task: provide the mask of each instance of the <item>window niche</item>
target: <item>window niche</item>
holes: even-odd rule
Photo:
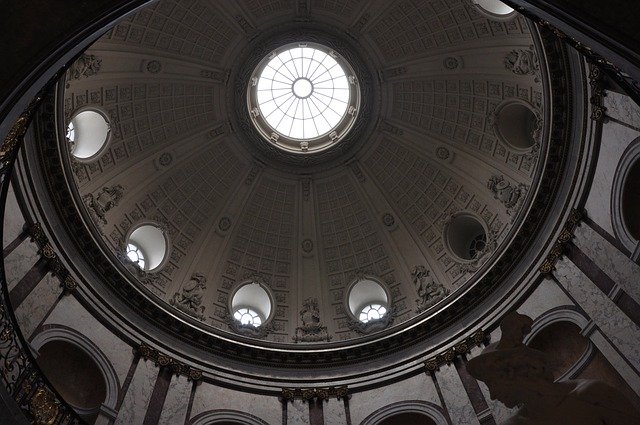
[[[106,114],[97,109],[84,109],[74,114],[67,124],[66,134],[66,138],[70,146],[71,155],[77,160],[84,162],[90,162],[98,158],[106,149],[109,143],[111,136],[111,126]]]
[[[147,223],[135,227],[127,237],[125,247],[126,263],[143,272],[154,272],[160,270],[166,262],[168,257],[169,245],[168,237],[163,229],[155,224]]]
[[[275,312],[274,305],[274,297],[270,289],[258,275],[237,285],[229,299],[227,323],[234,332],[244,335],[256,338],[263,338],[273,331],[273,326],[271,322]]]
[[[349,328],[357,333],[366,334],[384,329],[392,323],[394,318],[393,310],[391,306],[391,296],[389,291],[385,284],[376,277],[363,275],[351,282],[346,291],[345,308],[349,317]]]

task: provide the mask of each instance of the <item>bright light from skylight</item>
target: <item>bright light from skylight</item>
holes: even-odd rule
[[[343,68],[331,54],[302,44],[278,54],[269,61],[260,74],[257,83],[257,103],[262,116],[269,126],[279,134],[293,139],[304,140],[317,138],[330,133],[341,121],[348,111],[350,98],[349,80]]]

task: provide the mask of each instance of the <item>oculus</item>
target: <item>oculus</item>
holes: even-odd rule
[[[290,152],[307,153],[324,150],[338,143],[350,130],[357,116],[360,104],[360,92],[357,79],[352,68],[346,60],[332,49],[317,43],[300,42],[285,45],[274,51],[261,61],[253,73],[248,88],[248,107],[253,123],[267,141],[279,148]]]

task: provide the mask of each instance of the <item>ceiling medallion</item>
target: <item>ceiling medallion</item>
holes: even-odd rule
[[[332,49],[321,44],[309,42],[297,42],[284,45],[267,55],[257,66],[251,76],[247,93],[247,106],[253,123],[265,140],[280,149],[289,152],[302,154],[323,151],[340,142],[353,126],[358,114],[361,100],[360,89],[355,72],[346,59]]]

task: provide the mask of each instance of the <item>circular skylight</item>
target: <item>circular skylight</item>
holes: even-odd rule
[[[281,149],[297,152],[310,152],[323,149],[336,143],[347,133],[356,117],[360,100],[356,77],[348,63],[334,51],[324,46],[314,43],[294,43],[282,47],[265,58],[255,70],[248,93],[250,112],[256,126],[267,140]]]

